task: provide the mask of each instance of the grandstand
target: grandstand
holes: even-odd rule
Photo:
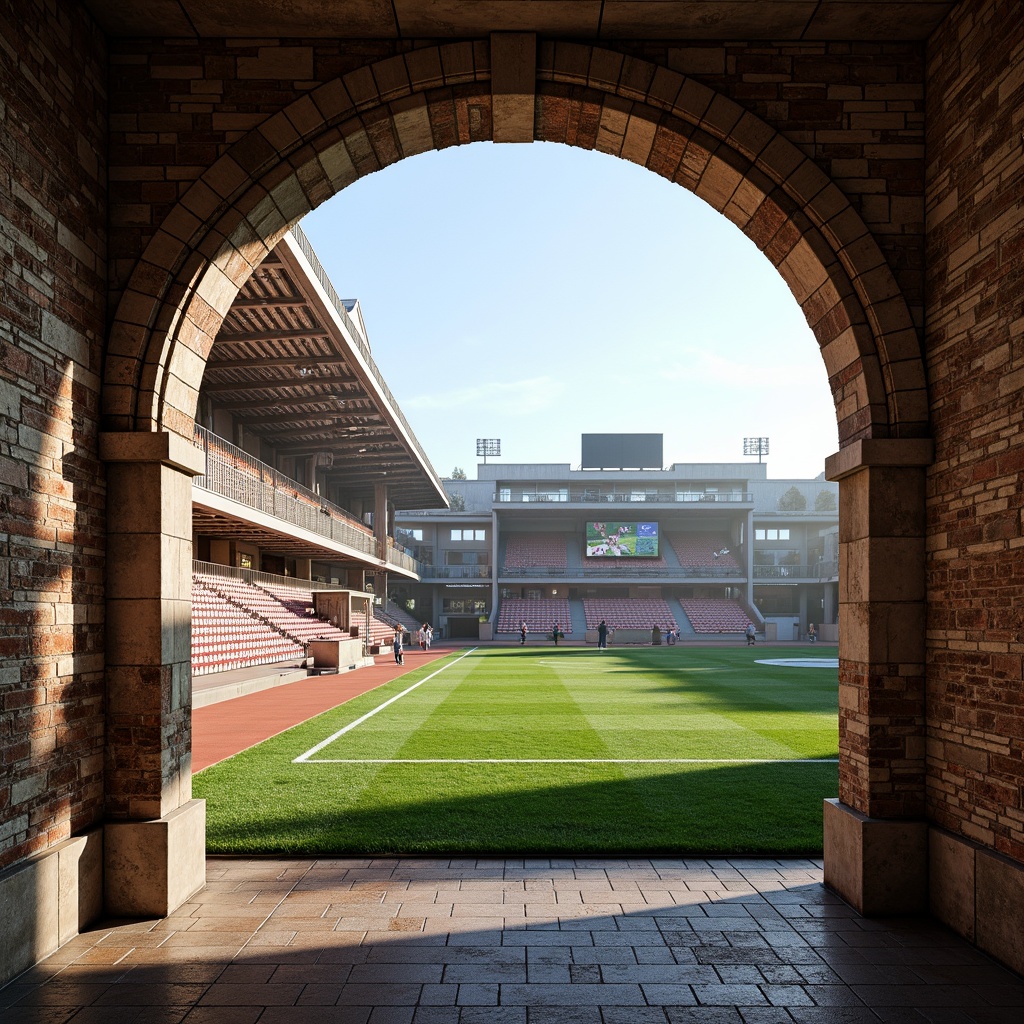
[[[509,598],[502,602],[496,630],[501,633],[519,633],[521,623],[525,619],[529,633],[549,633],[557,622],[567,635],[572,631],[572,618],[569,602],[565,600],[536,598],[532,599]]]
[[[566,568],[567,564],[567,537],[563,534],[537,533],[539,534],[517,533],[509,535],[506,547],[504,569],[509,572],[536,567]]]
[[[739,569],[740,565],[732,551],[729,538],[725,534],[705,533],[674,533],[669,535],[669,542],[681,566],[708,569]]]
[[[680,603],[695,632],[699,634],[718,633],[743,633],[751,621],[746,612],[734,601],[710,598],[693,599],[681,598]]]
[[[683,637],[725,637],[742,632],[751,620],[766,637],[790,640],[803,636],[812,622],[821,640],[838,636],[837,485],[823,480],[770,480],[764,463],[674,463],[664,468],[573,468],[569,463],[499,463],[479,463],[476,479],[452,479],[445,486],[458,504],[457,509],[396,511],[396,527],[430,555],[419,580],[396,583],[402,597],[430,616],[446,635],[470,638],[513,633],[525,614],[533,631],[549,629],[555,618],[573,624],[567,635],[579,640],[603,618],[623,629],[679,628]],[[619,437],[655,446],[630,457],[626,465],[663,466],[660,435],[601,435],[598,462],[588,455],[585,435],[583,465],[606,466]],[[547,608],[540,601],[560,602]]]
[[[665,601],[660,599],[587,599],[583,601],[587,629],[596,629],[603,619],[610,629],[651,629],[656,626],[663,630],[667,628],[676,629],[678,625],[676,618]]]

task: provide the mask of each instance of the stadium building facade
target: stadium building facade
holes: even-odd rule
[[[813,480],[769,480],[767,464],[675,463],[663,469],[573,469],[569,464],[479,464],[475,480],[446,479],[452,509],[398,511],[395,536],[421,563],[420,582],[392,579],[390,596],[420,618],[430,618],[450,637],[497,638],[518,631],[524,619],[531,633],[549,632],[557,621],[569,639],[594,641],[593,630],[602,618],[619,630],[679,629],[682,640],[740,635],[750,620],[764,637],[781,640],[805,639],[812,624],[819,639],[836,640],[838,615],[838,487],[821,476]]]

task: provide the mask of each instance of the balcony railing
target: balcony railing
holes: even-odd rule
[[[795,580],[800,579],[809,579],[821,581],[838,577],[838,564],[834,562],[818,562],[812,565],[753,565],[753,576],[754,580],[779,579]]]
[[[491,566],[482,565],[455,565],[451,566],[437,565],[422,565],[419,570],[422,579],[426,580],[437,579],[482,580],[490,580],[492,576]]]
[[[676,504],[680,503],[731,504],[753,503],[753,493],[740,491],[726,492],[677,491],[585,489],[539,489],[533,490],[519,490],[514,493],[499,491],[495,500],[502,504],[562,503],[585,504],[621,503],[634,504],[643,503]]]
[[[343,509],[197,424],[193,434],[194,445],[205,453],[206,473],[193,479],[194,486],[230,499],[312,533],[326,540],[349,547],[375,560],[384,556],[372,531]],[[419,573],[418,562],[404,550],[388,540],[387,562],[414,572]]]
[[[607,565],[585,565],[577,567],[503,567],[499,573],[500,578],[592,578],[597,577],[623,579],[649,578],[656,577],[676,580],[689,579],[732,579],[743,578],[744,572],[741,567],[684,567],[659,565],[655,566],[643,565],[642,559],[632,559]]]

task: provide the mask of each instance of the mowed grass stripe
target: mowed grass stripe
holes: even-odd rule
[[[435,662],[197,775],[195,795],[207,798],[209,849],[216,852],[492,854],[817,852],[821,847],[821,800],[837,792],[836,763],[749,763],[753,746],[783,747],[835,755],[837,672],[818,678],[818,669],[788,669],[777,683],[745,652],[670,648],[608,652],[489,650],[466,657],[324,748],[320,754],[346,763],[290,763],[296,757],[438,668]],[[684,745],[715,748],[715,763],[663,763]],[[507,752],[505,763],[471,763],[482,749]],[[614,669],[584,668],[586,657],[615,661]],[[616,764],[616,748],[643,744]]]
[[[446,755],[471,759],[546,758],[561,756],[604,758],[611,756],[599,735],[580,712],[573,697],[553,667],[535,665],[533,660],[511,653],[491,651],[477,659],[459,686],[451,691],[396,756],[409,759],[434,758]]]

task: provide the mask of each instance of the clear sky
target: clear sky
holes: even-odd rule
[[[556,144],[498,145],[482,143],[419,155],[357,181],[301,222],[340,296],[360,299],[374,358],[438,473],[448,476],[456,465],[475,477],[476,438],[500,438],[504,462],[581,463],[581,433],[663,433],[665,462],[752,461],[742,455],[744,437],[770,437],[769,477],[816,477],[838,446],[836,420],[823,362],[798,306],[772,265],[738,229],[691,193],[628,161]]]

